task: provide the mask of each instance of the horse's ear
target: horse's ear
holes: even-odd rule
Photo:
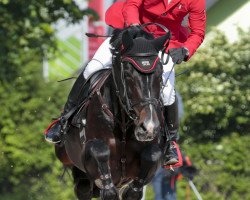
[[[126,30],[122,35],[122,39],[123,51],[127,51],[128,49],[132,48],[133,44],[134,44],[133,39],[130,34],[128,30]]]
[[[158,51],[162,50],[164,46],[166,46],[167,43],[171,36],[169,31],[168,33],[163,36],[157,38],[151,41],[152,44],[157,50]]]

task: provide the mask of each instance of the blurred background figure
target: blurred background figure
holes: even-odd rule
[[[176,200],[177,198],[177,193],[176,195],[177,189],[177,182],[182,176],[190,180],[194,179],[193,178],[197,173],[197,169],[193,165],[190,160],[188,156],[185,156],[182,152],[183,162],[183,166],[176,168],[173,170],[162,168],[159,169],[156,174],[152,181],[152,184],[155,195],[155,200]]]

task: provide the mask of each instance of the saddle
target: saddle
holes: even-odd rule
[[[86,120],[86,116],[88,105],[91,100],[92,96],[100,89],[106,80],[110,75],[111,73],[111,69],[103,69],[96,72],[88,78],[87,82],[86,80],[86,89],[82,95],[83,95],[83,99],[82,102],[79,102],[79,105],[75,111],[72,115],[72,119],[70,124],[78,128],[80,128],[81,125],[85,126]],[[87,86],[88,84],[89,86],[88,88]]]

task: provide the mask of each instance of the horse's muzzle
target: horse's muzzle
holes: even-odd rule
[[[142,142],[146,141],[150,141],[154,140],[154,139],[159,132],[160,128],[159,125],[152,122],[148,122],[150,123],[142,123],[139,127],[138,125],[135,129],[135,136],[137,140]]]

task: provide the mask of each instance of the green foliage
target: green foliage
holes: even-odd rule
[[[201,142],[206,142],[210,140],[219,140],[222,136],[230,134],[235,131],[242,135],[247,134],[249,130],[250,119],[249,102],[250,91],[249,86],[250,77],[248,75],[250,71],[250,43],[249,45],[250,37],[246,34],[242,34],[242,38],[240,41],[230,45],[222,34],[218,34],[218,36],[205,48],[196,54],[192,59],[192,60],[184,65],[181,70],[187,68],[192,70],[186,76],[178,77],[177,82],[179,90],[182,95],[185,102],[185,116],[183,129],[184,137],[192,135],[192,139]]]
[[[250,146],[249,148],[250,137],[249,133],[250,127],[250,114],[249,110],[250,100],[250,91],[249,87],[250,75],[250,38],[249,33],[241,33],[241,40],[232,44],[228,43],[224,35],[218,33],[217,37],[207,46],[199,51],[190,61],[178,69],[181,71],[187,68],[192,69],[186,76],[178,77],[177,80],[178,89],[183,98],[185,109],[185,115],[182,124],[182,147],[190,157],[200,171],[198,176],[194,180],[204,199],[222,200],[227,199],[233,200],[250,198],[249,187],[250,169],[249,171],[250,159]],[[183,190],[185,191],[184,185],[180,184],[180,188],[179,195],[184,198]]]
[[[1,92],[0,133],[1,131],[0,139],[1,143],[0,150],[1,154],[0,193],[5,194],[1,199],[45,199],[59,199],[68,199],[72,198],[72,190],[64,190],[67,188],[72,188],[72,181],[60,182],[60,176],[63,172],[61,164],[56,159],[54,153],[53,146],[49,146],[44,140],[43,131],[50,122],[52,117],[56,117],[59,115],[67,96],[68,91],[64,89],[69,87],[64,83],[55,83],[45,82],[42,77],[40,60],[33,57],[33,61],[28,63],[28,65],[23,67],[20,73],[20,76],[13,80],[11,84],[7,83],[0,87]]]
[[[0,3],[0,55],[0,79],[3,80],[8,78],[10,81],[13,76],[18,76],[18,71],[15,69],[25,63],[20,57],[23,54],[27,55],[31,52],[36,52],[37,55],[48,55],[55,47],[55,38],[54,36],[55,30],[52,25],[60,19],[64,19],[71,23],[76,23],[83,19],[83,15],[93,15],[94,19],[98,18],[95,12],[89,9],[81,10],[79,8],[73,0],[66,0],[62,1],[54,0],[28,0],[24,1],[20,0],[2,0]],[[28,62],[26,59],[25,62]]]
[[[192,146],[188,143],[184,143],[183,147],[188,153],[199,170],[199,174],[194,180],[195,183],[202,195],[204,200],[209,199],[219,200],[228,199],[236,200],[239,199],[249,199],[250,195],[248,189],[250,185],[248,180],[250,176],[249,163],[250,165],[249,145],[250,139],[249,135],[244,136],[240,136],[239,134],[234,133],[225,137],[219,142],[213,142],[211,141],[205,145],[200,143],[198,144],[192,144]]]
[[[53,146],[49,146],[44,140],[43,131],[51,122],[51,118],[59,116],[68,95],[69,85],[68,81],[64,83],[46,82],[42,76],[42,57],[45,51],[49,51],[54,48],[54,30],[52,24],[61,19],[65,19],[72,23],[76,23],[82,19],[83,15],[94,13],[90,10],[81,11],[73,1],[58,1],[54,0],[38,1],[33,0],[27,1],[0,0],[0,7],[0,92],[1,96],[0,101],[1,108],[0,117],[0,200],[31,200],[47,199],[51,200],[68,199],[75,199],[73,192],[73,188],[70,176],[65,176],[63,180],[60,179],[63,172],[61,163],[56,159]]]

